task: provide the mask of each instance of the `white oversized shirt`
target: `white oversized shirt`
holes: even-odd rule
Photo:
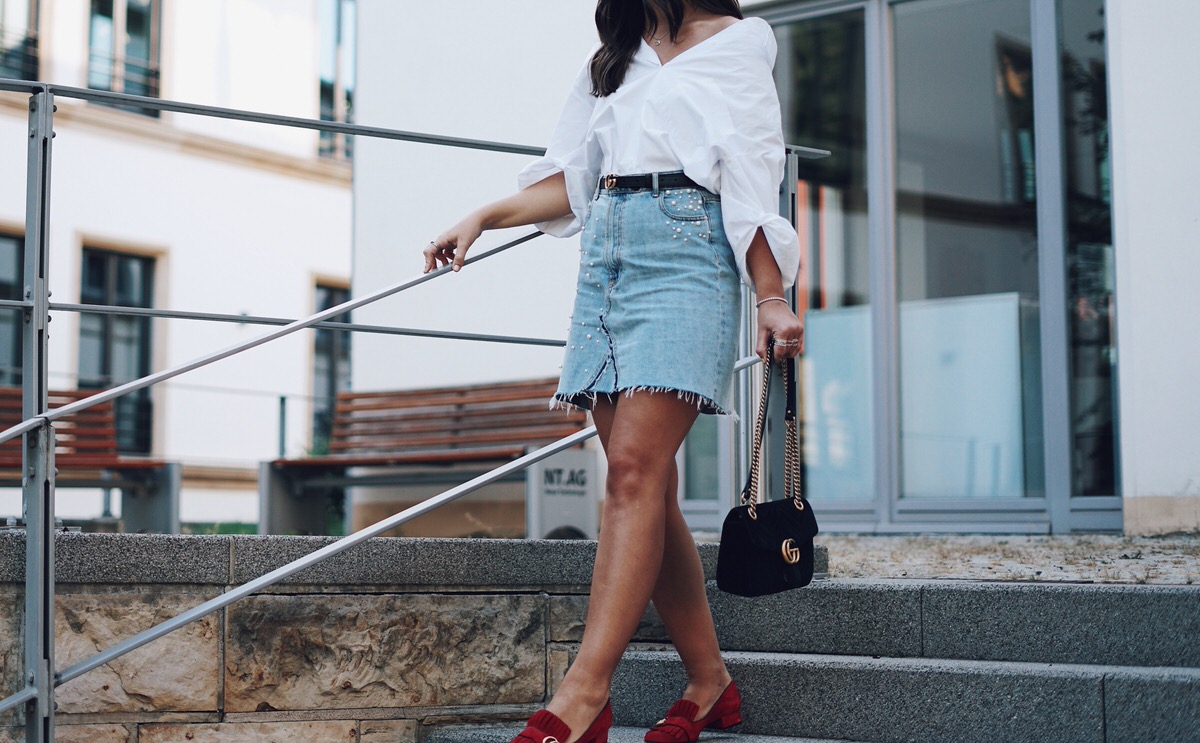
[[[798,236],[791,224],[779,214],[779,190],[786,158],[779,103],[772,72],[778,48],[771,27],[759,17],[740,20],[662,64],[653,48],[642,39],[620,87],[608,97],[592,97],[589,65],[585,62],[573,85],[545,155],[524,168],[517,176],[521,190],[562,170],[573,214],[535,226],[548,234],[564,237],[578,233],[586,222],[599,177],[603,174],[623,175],[681,170],[698,184],[721,196],[722,220],[744,282],[753,285],[746,268],[746,256],[756,231],[761,226],[780,270],[785,289],[793,284],[799,267]]]

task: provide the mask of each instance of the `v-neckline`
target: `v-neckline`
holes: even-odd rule
[[[641,42],[642,46],[648,50],[660,69],[668,65],[673,63],[678,59],[746,21],[749,18],[742,18],[714,33],[680,52],[665,63],[655,49],[642,37]]]

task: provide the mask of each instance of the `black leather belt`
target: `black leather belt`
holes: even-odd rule
[[[620,176],[613,174],[609,174],[600,177],[600,189],[614,189],[648,190],[653,188],[653,174],[644,174]],[[658,189],[680,188],[684,187],[702,189],[704,188],[681,172],[658,173]]]

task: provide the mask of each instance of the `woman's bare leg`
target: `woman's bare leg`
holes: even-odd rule
[[[663,558],[653,596],[653,602],[684,665],[688,676],[688,683],[682,698],[696,703],[700,709],[698,718],[706,715],[731,680],[721,655],[706,594],[702,566],[694,540],[680,510],[674,486],[666,494],[666,532]]]
[[[548,708],[574,731],[570,743],[588,727],[608,699],[613,674],[656,588],[666,540],[667,510],[664,494],[674,474],[674,456],[698,414],[695,407],[672,394],[633,393],[610,403],[598,398],[594,413],[609,463],[602,526],[591,586],[588,616],[580,650]]]

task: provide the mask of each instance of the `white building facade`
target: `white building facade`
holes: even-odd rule
[[[1200,270],[1200,151],[1189,134],[1200,105],[1200,69],[1186,31],[1200,23],[1200,5],[1185,0],[781,0],[742,4],[774,25],[779,45],[776,73],[788,143],[830,149],[832,158],[799,163],[794,207],[804,259],[794,299],[809,328],[802,395],[805,481],[825,531],[1057,533],[1103,531],[1142,534],[1200,530],[1200,347],[1200,295],[1190,284]],[[591,0],[492,3],[464,0],[417,4],[362,0],[360,10],[358,120],[385,127],[534,145],[548,141],[567,89],[595,38]],[[527,157],[376,140],[359,144],[355,181],[354,295],[419,271],[422,246],[473,207],[511,192]],[[542,238],[359,313],[359,321],[460,331],[562,338],[572,297],[577,239]],[[354,341],[356,390],[410,388],[553,376],[561,351],[441,340],[364,337]],[[738,489],[740,431],[730,420],[708,420],[688,440],[681,494],[697,528],[713,528]],[[528,232],[485,235],[481,249]]]
[[[50,301],[281,318],[300,318],[347,296],[350,276],[351,168],[345,142],[306,130],[147,110],[126,110],[59,96],[55,117],[49,250]],[[223,0],[197,3],[166,0],[2,0],[4,77],[137,94],[198,104],[307,118],[345,118],[353,85],[353,0]],[[348,354],[316,342],[309,332],[181,377],[118,404],[118,436],[122,454],[182,463],[181,520],[186,524],[257,521],[256,464],[280,454],[299,455],[314,448],[313,419],[326,409],[340,366],[343,387],[348,381]],[[262,325],[54,312],[48,350],[51,389],[104,388],[226,348],[268,330]],[[19,267],[24,235],[28,94],[4,93],[0,98],[0,249],[8,291],[20,293]],[[58,496],[58,515],[69,520],[95,517],[105,508],[100,492],[62,489]],[[6,317],[5,384],[19,384],[19,339],[17,312]],[[20,514],[20,492],[0,495],[0,513]]]

